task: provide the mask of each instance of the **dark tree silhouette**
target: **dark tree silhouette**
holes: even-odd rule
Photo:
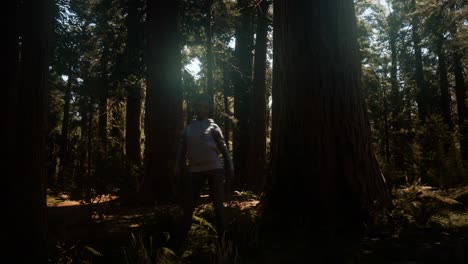
[[[178,138],[181,129],[182,97],[180,81],[181,77],[180,68],[180,51],[178,43],[178,1],[162,1],[152,0],[147,2],[147,14],[149,34],[148,45],[148,68],[145,127],[146,140],[145,157],[146,172],[143,187],[144,201],[166,201],[172,198],[170,183],[170,178],[172,174]]]
[[[46,238],[47,227],[46,220],[45,185],[46,181],[45,164],[46,153],[45,148],[46,124],[48,56],[49,49],[48,44],[49,31],[52,24],[51,15],[51,0],[26,1],[9,1],[7,14],[13,14],[7,25],[8,30],[8,51],[10,64],[7,74],[12,76],[7,85],[8,95],[7,122],[10,133],[8,133],[6,155],[7,167],[7,210],[6,214],[9,220],[6,239],[4,244],[6,255],[18,263],[47,263]],[[21,37],[21,45],[19,46],[19,37]]]
[[[273,230],[286,230],[289,238],[297,236],[308,237],[330,247],[344,237],[355,237],[360,226],[370,213],[389,204],[390,198],[388,190],[371,146],[372,140],[360,82],[361,75],[359,53],[356,37],[356,23],[353,1],[324,0],[316,1],[300,0],[292,1],[282,0],[274,2],[274,60],[272,160],[272,177],[269,192],[263,201],[265,221],[277,227]],[[341,247],[334,245],[335,250]]]

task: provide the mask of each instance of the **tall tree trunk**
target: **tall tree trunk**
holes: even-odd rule
[[[334,255],[339,255],[338,237],[355,236],[363,221],[368,219],[368,214],[390,204],[390,195],[372,149],[372,143],[366,108],[361,90],[361,77],[359,53],[356,37],[356,23],[353,1],[323,0],[314,1],[304,0],[280,0],[274,2],[274,64],[272,158],[272,184],[269,197],[263,201],[264,210],[263,219],[281,234],[285,234],[285,240],[279,239],[285,247],[297,238],[310,239],[311,235],[324,246],[333,249],[327,260],[332,260]],[[310,255],[309,248],[302,253]]]
[[[453,69],[455,77],[455,85],[457,105],[458,115],[458,123],[460,134],[460,140],[461,150],[462,156],[464,160],[468,160],[468,125],[467,120],[466,97],[466,90],[465,81],[463,73],[463,66],[461,60],[461,54],[456,50],[453,55]]]
[[[58,182],[57,182],[60,187],[65,187],[65,177],[71,176],[65,172],[70,171],[68,162],[69,160],[68,153],[68,149],[69,121],[70,111],[71,91],[71,87],[72,77],[69,73],[67,83],[65,90],[64,98],[63,117],[61,130],[60,147],[60,165],[58,178]]]
[[[7,92],[6,96],[7,96],[6,104],[7,110],[7,116],[5,126],[5,128],[16,128],[17,124],[16,109],[18,102],[19,63],[19,21],[18,17],[19,13],[19,6],[20,0],[10,1],[6,2],[5,10],[8,10],[2,18],[2,21],[5,20],[7,28],[6,37],[6,46],[7,52],[4,53],[6,57],[4,62],[7,67],[5,67],[4,76],[6,80]],[[9,151],[15,149],[16,137],[16,133],[15,129],[2,129],[2,134],[6,135],[2,138],[6,139],[6,146]]]
[[[428,114],[430,114],[430,97],[428,88],[424,79],[423,66],[421,46],[421,39],[419,33],[419,29],[420,19],[418,14],[413,14],[412,21],[412,35],[414,52],[415,60],[415,80],[417,91],[418,114],[421,121],[424,122]],[[411,7],[413,12],[416,12],[416,0],[411,0]]]
[[[267,14],[269,6],[269,1],[262,0],[257,13],[257,23],[254,66],[254,74],[252,94],[252,107],[250,123],[250,147],[248,159],[248,187],[256,192],[260,192],[263,188],[265,177],[266,140],[266,76],[266,62],[267,44],[268,22]]]
[[[126,138],[125,142],[126,162],[129,169],[133,167],[139,167],[141,164],[141,128],[140,130],[141,123],[141,113],[142,109],[141,102],[142,97],[141,92],[141,88],[137,83],[133,87],[129,87],[127,91],[128,92],[127,97],[126,125]]]
[[[441,103],[442,115],[444,119],[445,124],[452,128],[452,123],[450,105],[449,87],[448,83],[447,72],[446,60],[444,46],[444,38],[442,34],[438,35],[437,46],[438,65],[439,75],[439,82],[441,97]]]
[[[87,168],[86,164],[87,164],[88,149],[87,138],[88,134],[89,116],[89,101],[86,95],[81,98],[80,107],[79,111],[82,118],[80,122],[81,131],[80,138],[79,161],[78,170],[76,174],[77,176],[75,180],[77,187],[78,192],[79,190],[80,199],[83,198],[84,191],[88,185]]]
[[[397,25],[396,16],[393,11],[389,16],[389,43],[391,54],[391,60],[390,77],[391,87],[393,111],[392,112],[393,116],[395,117],[399,114],[401,106],[401,102],[400,101],[397,70],[398,65],[397,52],[397,42],[398,32]]]
[[[102,77],[101,83],[99,88],[100,92],[98,100],[98,106],[99,104],[98,113],[98,134],[102,149],[102,151],[106,154],[108,145],[108,86],[106,78]]]
[[[211,112],[211,116],[213,115],[214,103],[214,98],[213,75],[213,58],[212,45],[213,47],[212,40],[213,36],[212,27],[212,10],[213,0],[207,0],[207,22],[205,30],[206,36],[206,48],[207,70],[206,82],[207,92],[210,99],[210,103],[209,101]]]
[[[93,171],[94,167],[93,160],[94,151],[93,144],[93,129],[94,111],[95,113],[94,104],[95,104],[94,99],[90,96],[88,105],[89,109],[88,111],[89,115],[88,114],[87,146],[87,171],[86,175],[87,181],[87,191],[91,191],[88,188],[95,185],[96,180],[93,176]]]
[[[126,137],[125,142],[126,174],[123,183],[121,196],[127,196],[134,191],[136,191],[137,181],[135,170],[141,166],[141,123],[142,101],[142,89],[137,82],[131,83],[131,78],[129,77],[127,90],[126,111]],[[138,8],[138,0],[129,0],[127,3],[128,16],[126,21],[127,29],[127,48],[126,53],[128,65],[135,70],[129,72],[130,77],[138,67],[138,28],[139,23]]]
[[[237,175],[235,185],[239,188],[244,188],[247,181],[247,160],[249,148],[249,95],[252,82],[252,56],[253,38],[252,13],[249,0],[239,0],[237,5],[241,13],[239,26],[236,31],[236,44],[235,57],[236,61],[235,65],[234,90],[234,115],[237,121],[237,125],[234,131],[233,141],[234,143],[234,164]]]
[[[21,2],[19,17],[22,26],[21,43],[20,77],[19,82],[9,82],[7,101],[14,100],[14,104],[8,104],[8,116],[16,120],[13,127],[7,127],[13,131],[14,136],[6,139],[13,142],[7,144],[8,148],[6,152],[7,170],[6,185],[7,203],[8,227],[4,252],[18,263],[47,263],[47,239],[46,202],[46,175],[45,170],[46,152],[45,141],[46,133],[48,54],[49,49],[48,44],[49,30],[52,23],[51,16],[51,2],[46,0],[26,0]],[[18,54],[17,45],[11,44],[7,53]],[[14,12],[19,1],[12,1],[12,9],[7,12]],[[18,41],[13,31],[11,35]],[[18,24],[13,26],[18,29]],[[15,63],[8,67],[14,67]]]
[[[225,62],[224,64],[223,62],[223,88],[224,86],[223,99],[225,116],[224,123],[224,136],[226,144],[229,150],[230,133],[231,127],[231,113],[228,95],[232,93],[228,91],[230,86],[229,87],[230,82],[228,78],[228,75]]]
[[[390,127],[389,122],[389,110],[387,94],[387,88],[385,82],[381,82],[381,87],[383,91],[384,107],[383,117],[384,127],[384,146],[385,160],[388,164],[390,161],[390,135],[389,131]],[[388,73],[384,72],[384,76],[388,75],[386,74]]]
[[[180,62],[180,50],[178,44],[178,1],[166,1],[149,0],[147,4],[147,16],[149,29],[148,52],[149,57],[147,86],[145,131],[146,135],[145,159],[146,167],[146,173],[143,185],[143,202],[160,201],[169,201],[173,195],[170,187],[170,181],[173,169],[178,139],[180,133],[182,113],[182,102]]]
[[[388,16],[389,31],[388,33],[390,50],[391,52],[391,59],[390,78],[391,88],[389,102],[390,100],[389,111],[390,116],[389,127],[389,141],[388,145],[393,142],[392,146],[396,146],[399,142],[396,142],[395,136],[400,130],[400,117],[403,105],[402,98],[402,94],[399,90],[398,75],[398,53],[397,49],[398,27],[398,23],[396,15],[394,11]],[[394,149],[389,147],[391,150],[387,151],[390,153],[391,152],[393,158],[392,161],[394,167],[398,170],[402,170],[404,168],[402,167],[404,158],[401,151],[390,151]]]

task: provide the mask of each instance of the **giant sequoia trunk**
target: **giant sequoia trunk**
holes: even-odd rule
[[[182,98],[180,80],[180,50],[178,46],[177,1],[169,1],[149,0],[147,4],[147,15],[149,30],[148,51],[149,59],[147,63],[148,67],[145,132],[146,136],[145,160],[146,166],[146,175],[143,183],[144,201],[166,201],[171,199],[170,179],[173,169],[178,138],[180,133],[182,106]]]
[[[372,149],[372,142],[366,109],[361,90],[361,78],[359,53],[356,37],[356,24],[354,12],[353,1],[323,0],[316,1],[302,0],[278,0],[274,6],[274,64],[272,152],[272,178],[268,189],[269,193],[263,201],[264,211],[263,219],[268,223],[278,224],[276,229],[294,233],[305,238],[326,242],[328,237],[333,243],[338,238],[358,229],[369,213],[389,204],[390,199],[388,191]]]
[[[250,122],[250,147],[248,159],[248,172],[247,183],[249,188],[259,193],[262,189],[264,184],[265,170],[266,146],[266,85],[265,81],[266,67],[267,40],[268,26],[268,19],[267,14],[269,6],[269,1],[263,0],[260,4],[257,14],[257,23],[254,66],[254,74],[252,94],[252,108]]]
[[[18,263],[46,263],[47,259],[46,236],[46,220],[45,185],[46,181],[45,164],[46,153],[45,148],[47,94],[48,50],[47,40],[51,23],[51,2],[46,0],[29,0],[21,2],[19,17],[20,25],[16,24],[15,19],[7,27],[13,26],[13,31],[11,35],[15,39],[9,39],[11,45],[5,54],[13,53],[17,61],[8,68],[18,64],[19,57],[20,75],[18,82],[10,82],[8,86],[8,97],[6,101],[14,100],[12,104],[8,104],[7,115],[9,120],[14,119],[15,123],[10,123],[8,129],[12,131],[7,139],[6,160],[8,166],[3,167],[7,170],[5,177],[8,186],[5,186],[7,211],[3,214],[8,217],[8,225],[6,238],[3,247],[6,256]],[[18,37],[17,30],[21,26],[21,57],[18,56]],[[7,13],[15,13],[16,8],[20,1],[11,1],[12,3]]]
[[[247,160],[249,148],[249,94],[252,81],[252,52],[253,40],[252,13],[249,0],[239,0],[237,5],[241,13],[239,26],[236,31],[236,40],[235,61],[236,59],[234,82],[234,115],[237,121],[237,125],[233,134],[234,152],[234,164],[237,176],[237,182],[235,183],[239,188],[243,188],[246,182],[247,172]]]
[[[420,20],[418,14],[413,14],[412,21],[412,36],[414,52],[415,60],[415,75],[414,75],[417,91],[417,96],[418,112],[420,120],[424,122],[428,114],[430,114],[430,99],[429,91],[424,79],[423,66],[422,54],[421,47],[421,38],[419,34],[419,26]],[[411,7],[414,13],[416,10],[416,0],[411,0]]]

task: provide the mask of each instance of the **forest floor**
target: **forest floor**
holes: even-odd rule
[[[258,253],[258,238],[256,231],[258,197],[248,192],[237,193],[227,205],[227,213],[230,220],[229,226],[232,231],[230,242],[217,245],[216,232],[211,223],[214,223],[214,213],[207,194],[203,194],[194,215],[194,222],[187,241],[182,251],[178,255],[163,246],[174,228],[175,219],[180,216],[180,211],[176,205],[162,205],[138,206],[121,204],[117,196],[102,195],[88,202],[70,200],[68,194],[48,192],[48,208],[50,263],[155,263],[155,259],[160,263],[265,263],[265,253]],[[356,263],[457,263],[464,264],[468,263],[468,186],[442,190],[425,186],[410,186],[394,190],[394,209],[390,212],[391,216],[383,226],[362,239]]]

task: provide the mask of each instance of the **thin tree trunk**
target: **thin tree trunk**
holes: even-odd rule
[[[46,207],[46,174],[45,170],[46,152],[45,140],[47,128],[46,124],[48,57],[49,52],[48,39],[50,35],[51,17],[51,2],[46,0],[26,0],[21,2],[18,16],[21,23],[12,28],[11,36],[17,40],[15,32],[19,25],[21,26],[21,54],[19,83],[14,79],[9,81],[7,101],[13,100],[13,104],[8,104],[8,116],[17,120],[7,128],[13,131],[14,137],[7,140],[14,140],[6,145],[10,148],[5,151],[7,160],[6,173],[7,210],[4,214],[9,217],[6,238],[7,243],[3,245],[6,258],[14,259],[18,263],[47,263],[47,234]],[[17,46],[11,43],[7,52],[18,58]],[[14,1],[7,12],[15,13],[16,5],[20,1]],[[19,64],[15,63],[7,67],[14,67]]]
[[[399,89],[398,80],[397,69],[398,65],[397,52],[397,40],[398,32],[396,23],[396,15],[392,12],[389,16],[389,43],[391,54],[391,62],[390,77],[393,109],[392,113],[395,118],[399,114],[401,106]]]
[[[402,94],[399,90],[398,75],[398,53],[397,49],[398,27],[398,22],[396,16],[397,15],[393,12],[388,16],[389,30],[388,34],[389,38],[389,43],[391,54],[390,82],[391,84],[389,112],[390,116],[389,127],[390,132],[389,133],[389,146],[391,141],[393,147],[400,143],[395,142],[395,136],[400,130],[400,117],[403,105],[402,98]],[[402,170],[403,162],[404,158],[401,151],[393,151],[393,153],[391,153],[393,158],[392,161],[394,167],[398,170]],[[389,153],[392,152],[389,149]]]
[[[224,81],[223,88],[224,86],[223,99],[225,116],[224,123],[224,136],[226,144],[229,150],[230,135],[231,125],[231,119],[230,119],[232,114],[230,110],[230,108],[228,94],[232,94],[229,91],[229,81],[226,66],[227,65],[223,64],[223,83]]]
[[[89,131],[88,127],[89,123],[89,99],[84,95],[81,99],[80,109],[80,113],[82,117],[80,124],[81,129],[80,139],[80,143],[81,147],[79,150],[79,162],[77,176],[75,180],[77,187],[78,192],[79,190],[80,199],[84,198],[83,196],[83,192],[88,185],[87,168],[88,145],[88,141],[87,136],[89,135],[88,131]]]
[[[249,148],[249,95],[252,82],[252,54],[253,38],[252,13],[249,0],[239,0],[237,5],[241,12],[240,19],[240,24],[236,31],[236,56],[234,84],[234,115],[237,121],[237,125],[234,130],[233,142],[234,144],[234,164],[237,176],[235,184],[238,189],[244,188],[247,181],[247,160]]]
[[[211,112],[211,116],[213,115],[214,103],[214,98],[213,75],[213,58],[212,45],[213,47],[212,40],[213,36],[212,27],[212,10],[213,0],[207,0],[207,22],[205,31],[206,35],[206,51],[207,67],[207,71],[206,82],[208,95],[210,99],[210,103],[209,101]]]
[[[90,187],[95,185],[95,179],[91,176],[93,176],[93,167],[94,169],[93,158],[94,151],[93,144],[93,130],[94,108],[94,104],[93,99],[91,96],[89,99],[89,106],[88,104],[89,110],[88,124],[87,137],[87,153],[88,151],[87,160],[87,191],[89,192]],[[89,193],[86,194],[89,196]]]
[[[121,189],[121,196],[125,199],[129,198],[130,195],[136,191],[138,179],[136,173],[136,169],[140,168],[141,164],[141,126],[142,104],[142,89],[138,83],[128,83],[127,90],[126,106],[125,143],[126,174]],[[139,24],[138,7],[138,0],[128,0],[127,5],[128,15],[126,20],[127,30],[127,48],[126,53],[128,65],[131,65],[131,69],[129,73],[129,78],[136,72],[139,66],[138,61],[139,56],[138,51],[138,28]]]
[[[467,121],[466,98],[466,90],[465,81],[463,73],[463,66],[461,60],[461,56],[459,52],[455,51],[453,57],[454,62],[453,67],[455,78],[455,87],[457,104],[458,116],[458,122],[460,137],[461,152],[462,154],[463,160],[468,160],[468,126]]]
[[[423,66],[421,46],[421,39],[419,33],[419,26],[420,22],[419,15],[414,14],[412,18],[412,35],[414,52],[415,60],[415,79],[417,91],[417,96],[418,110],[420,121],[424,122],[427,116],[430,112],[429,90],[424,79]],[[411,6],[414,13],[416,10],[416,0],[411,0]]]
[[[452,128],[452,123],[450,105],[449,88],[447,74],[447,70],[445,53],[444,48],[444,39],[443,35],[438,35],[437,48],[438,63],[439,77],[439,84],[441,96],[441,103],[442,115],[444,119],[445,124]]]
[[[384,138],[385,158],[386,162],[389,163],[390,161],[390,145],[389,120],[389,116],[387,92],[386,91],[387,88],[384,82],[382,82],[381,87],[383,89],[384,109],[384,114],[383,118],[384,120]]]
[[[175,158],[178,139],[182,122],[182,103],[180,53],[178,38],[178,6],[176,1],[165,2],[150,0],[147,7],[147,15],[149,32],[148,49],[148,70],[146,108],[145,113],[146,117],[145,124],[146,141],[145,154],[146,172],[143,184],[143,202],[168,201],[172,199],[174,195],[170,186]]]
[[[267,39],[268,27],[268,21],[267,14],[269,6],[269,1],[263,0],[260,4],[257,15],[257,24],[254,69],[254,74],[252,94],[252,106],[250,128],[250,147],[248,161],[248,187],[258,193],[262,191],[265,178],[266,141],[266,68]]]
[[[70,171],[68,160],[69,162],[68,153],[68,148],[69,122],[70,110],[71,92],[71,88],[72,76],[69,74],[65,91],[64,98],[63,116],[61,132],[60,145],[60,165],[58,178],[58,182],[57,182],[60,187],[65,187],[65,177],[71,176],[65,172]]]
[[[126,151],[127,163],[136,166],[140,166],[141,162],[141,144],[140,140],[141,136],[141,132],[140,128],[141,122],[141,88],[137,85],[136,85],[129,89],[128,90],[127,101],[126,124]]]
[[[278,239],[287,246],[299,237],[309,240],[311,236],[322,243],[316,253],[325,254],[320,249],[330,249],[327,261],[332,261],[341,249],[338,238],[354,237],[358,235],[363,221],[368,219],[369,213],[379,210],[390,203],[390,196],[372,149],[372,143],[366,108],[361,90],[359,51],[356,38],[356,24],[353,1],[323,0],[316,1],[300,0],[282,0],[274,2],[274,83],[273,94],[274,98],[272,148],[272,186],[269,197],[263,201],[264,209],[263,219],[267,223],[274,223],[273,230],[278,229],[284,231],[284,237]],[[310,248],[306,248],[302,254],[311,255]]]
[[[105,153],[107,152],[108,142],[108,87],[106,82],[104,78],[102,81],[101,79],[101,87],[98,88],[103,90],[101,91],[100,92],[99,99],[98,103],[99,105],[98,112],[99,110],[98,117],[98,134],[101,144],[102,149]]]

